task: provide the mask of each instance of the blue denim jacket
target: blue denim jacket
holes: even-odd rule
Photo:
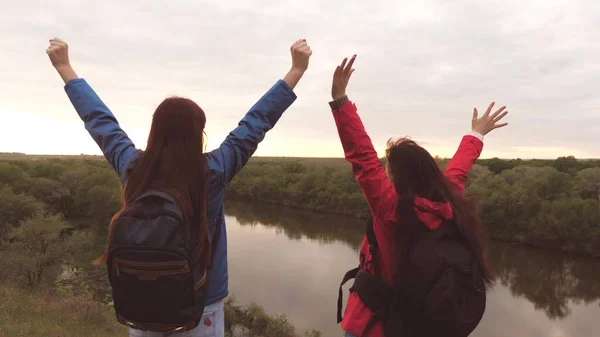
[[[207,214],[209,221],[209,229],[212,238],[217,224],[221,223],[221,232],[212,268],[209,273],[209,293],[207,304],[215,303],[225,298],[228,294],[227,243],[226,228],[223,207],[224,189],[244,166],[256,150],[259,143],[264,139],[266,132],[273,128],[286,109],[295,101],[296,96],[292,89],[283,81],[279,80],[247,113],[237,126],[217,149],[206,154],[210,175],[210,185],[207,201]],[[68,82],[65,88],[67,94],[89,133],[98,145],[106,158],[124,183],[126,177],[126,172],[132,165],[140,152],[119,125],[116,118],[84,79],[76,79]]]

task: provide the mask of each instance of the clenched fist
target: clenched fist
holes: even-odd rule
[[[60,39],[56,38],[50,40],[50,45],[46,51],[54,67],[58,69],[63,68],[70,67],[70,64],[68,52],[68,47],[67,43]]]
[[[67,43],[62,40],[57,38],[52,38],[54,39],[50,39],[50,45],[46,51],[50,59],[52,64],[58,72],[65,84],[74,79],[79,78],[73,69],[70,64],[68,52],[68,47]]]
[[[307,70],[310,56],[312,55],[312,51],[310,47],[307,43],[305,39],[296,41],[291,47],[292,63],[292,68],[303,72]]]

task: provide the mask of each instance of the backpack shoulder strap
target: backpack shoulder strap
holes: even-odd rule
[[[165,192],[158,190],[151,190],[149,191],[144,193],[135,199],[135,202],[138,202],[144,199],[152,196],[157,197],[168,200],[168,201],[172,203],[176,203],[176,200],[169,194]]]
[[[366,234],[369,245],[369,252],[371,256],[371,262],[376,278],[380,278],[381,276],[380,271],[379,262],[377,258],[378,254],[378,243],[374,232],[373,225],[373,218],[371,213],[369,213],[366,225]]]
[[[371,213],[370,212],[367,219],[366,228],[366,234],[370,248],[373,247],[377,248],[378,244],[376,238],[373,227],[373,218]]]

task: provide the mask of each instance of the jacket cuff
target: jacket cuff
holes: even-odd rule
[[[81,78],[70,79],[64,86],[65,91],[66,90],[70,87],[78,83],[85,82],[85,79]]]
[[[484,138],[485,137],[481,134],[475,131],[472,131],[466,134],[477,138],[481,141],[483,142]]]
[[[340,109],[340,107],[349,101],[348,96],[346,95],[341,98],[330,102],[329,103],[329,104],[332,110],[336,110]]]

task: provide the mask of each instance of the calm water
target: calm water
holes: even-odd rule
[[[226,206],[228,232],[230,291],[238,303],[256,302],[272,313],[285,314],[300,331],[313,328],[320,330],[324,336],[342,336],[335,317],[338,285],[344,273],[358,263],[357,252],[363,233],[363,222],[352,219],[261,204],[260,205],[229,201]],[[480,337],[595,337],[600,336],[600,260],[585,259],[565,254],[505,244],[493,243],[490,260],[498,279],[497,285],[488,295],[487,310],[481,323],[471,336]]]

